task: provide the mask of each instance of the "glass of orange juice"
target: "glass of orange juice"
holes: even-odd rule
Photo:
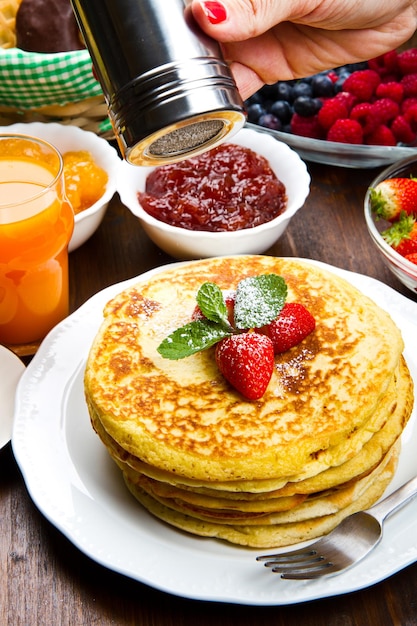
[[[29,136],[0,134],[0,343],[13,347],[36,345],[44,338],[50,329],[69,314],[68,258],[68,244],[73,231],[74,219],[73,211],[65,196],[63,169],[63,160],[58,150],[47,142]]]

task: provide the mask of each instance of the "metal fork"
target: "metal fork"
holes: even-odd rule
[[[358,512],[347,517],[332,531],[328,535],[305,547],[295,550],[274,554],[258,556],[256,560],[262,562],[275,573],[281,573],[281,578],[290,579],[314,579],[334,574],[343,571],[359,562],[380,542],[383,532],[383,524],[387,518],[414,498],[417,494],[417,476],[416,476],[383,500],[365,511]]]

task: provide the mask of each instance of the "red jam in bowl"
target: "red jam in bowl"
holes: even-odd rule
[[[232,231],[251,228],[270,221],[281,214],[286,209],[287,199],[285,186],[277,177],[264,157],[245,147],[233,144],[223,144],[210,151],[178,163],[161,166],[152,171],[146,181],[146,191],[138,193],[138,199],[143,209],[154,218],[171,225],[191,230],[212,231]]]

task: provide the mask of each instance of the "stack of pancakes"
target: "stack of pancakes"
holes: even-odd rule
[[[92,345],[85,372],[85,395],[93,426],[122,472],[129,491],[155,516],[176,527],[200,536],[217,537],[239,545],[261,548],[285,546],[326,534],[349,514],[370,507],[383,493],[395,472],[400,446],[400,436],[410,416],[413,402],[413,383],[402,354],[404,341],[392,319],[371,300],[337,275],[304,261],[260,256],[242,256],[204,260],[173,267],[131,286],[107,304],[104,313],[105,318]],[[235,289],[238,282],[245,277],[270,273],[282,275],[288,284],[288,300],[302,303],[315,317],[317,329],[300,344],[275,358],[275,369],[265,395],[256,402],[246,400],[230,386],[217,369],[213,347],[178,361],[165,360],[156,350],[161,341],[175,329],[191,321],[197,291],[203,282],[214,282],[227,291]]]

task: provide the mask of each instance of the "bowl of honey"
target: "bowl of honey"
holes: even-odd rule
[[[261,254],[268,250],[283,234],[293,216],[304,204],[310,189],[310,177],[305,164],[294,150],[265,133],[243,128],[228,141],[202,154],[177,162],[155,167],[136,167],[124,161],[119,169],[117,188],[122,202],[140,221],[145,231],[153,242],[166,253],[177,259],[194,259],[237,254]]]
[[[83,130],[79,127],[54,123],[32,122],[30,123],[18,123],[0,128],[0,133],[22,134],[41,139],[50,143],[61,153],[64,163],[64,174],[66,195],[74,211],[74,229],[69,245],[70,253],[86,242],[94,233],[102,222],[109,202],[117,190],[118,170],[121,160],[116,150],[104,139],[92,132]]]

